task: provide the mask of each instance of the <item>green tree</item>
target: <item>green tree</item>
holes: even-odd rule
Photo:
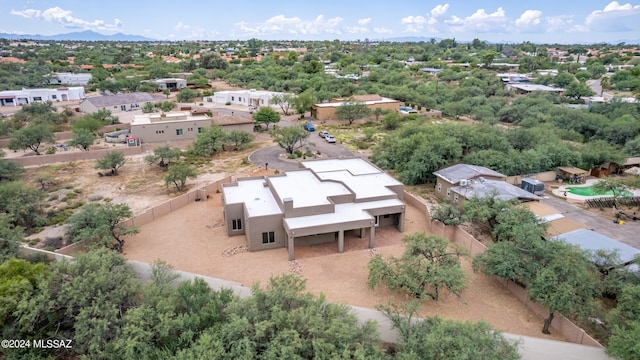
[[[168,88],[164,88],[162,91],[163,95],[165,95],[167,99],[168,99],[171,92]]]
[[[497,192],[483,197],[474,196],[463,204],[465,218],[469,221],[483,225],[493,231],[498,222],[497,218],[499,214],[507,209],[511,209],[519,202],[512,200],[502,200],[497,197]]]
[[[303,92],[291,100],[293,106],[299,114],[304,115],[305,112],[309,110],[316,101],[316,98],[311,94],[307,92]]]
[[[77,146],[86,151],[88,151],[90,146],[94,143],[95,139],[95,135],[90,131],[86,129],[82,128],[74,128],[73,131],[73,135],[71,140],[68,144],[71,146]]]
[[[348,306],[327,302],[322,294],[319,298],[304,292],[306,281],[292,275],[271,278],[265,290],[257,285],[253,286],[252,291],[253,296],[242,301],[234,302],[228,306],[229,320],[221,326],[219,333],[201,340],[221,339],[221,349],[225,358],[231,359],[278,358],[298,359],[321,358],[353,358],[366,359],[383,357],[376,343],[378,339],[375,322],[368,321],[360,325]],[[183,358],[198,357],[192,354]]]
[[[155,108],[156,108],[152,102],[146,102],[142,107],[141,109],[143,113],[152,113],[156,111]]]
[[[589,86],[584,83],[574,81],[567,86],[563,94],[568,97],[578,100],[583,97],[591,96],[595,94],[590,88]]]
[[[464,254],[460,248],[450,247],[447,239],[433,235],[426,235],[422,233],[414,233],[403,238],[407,248],[401,259],[392,257],[385,261],[380,255],[376,255],[369,263],[369,275],[368,286],[372,289],[381,283],[385,284],[388,288],[394,291],[399,290],[405,291],[411,296],[424,300],[429,299],[438,300],[442,290],[447,290],[452,293],[459,295],[466,288],[468,280],[460,265],[459,258]]]
[[[0,214],[0,264],[11,258],[16,257],[23,240],[22,228],[15,227],[11,220],[10,215],[6,214]],[[2,298],[2,292],[0,289],[0,298]],[[0,318],[0,326],[3,324]]]
[[[384,114],[384,110],[382,108],[376,107],[373,113],[375,116],[376,122],[379,121],[379,117],[383,115]]]
[[[152,154],[147,155],[144,159],[146,163],[151,164],[156,164],[162,168],[166,169],[171,161],[179,159],[181,155],[182,151],[178,148],[173,148],[168,145],[166,145],[155,148]]]
[[[178,162],[170,165],[168,174],[165,178],[165,185],[173,184],[175,186],[176,190],[180,192],[185,190],[187,178],[196,178],[197,176],[196,170],[188,164],[184,162]]]
[[[2,159],[0,159],[0,182],[7,181],[14,181],[19,179],[24,172],[24,168],[19,164],[14,161]]]
[[[221,69],[223,70],[228,68],[228,62],[220,57],[219,55],[213,52],[209,52],[204,54],[200,57],[200,64],[202,68],[209,69]]]
[[[433,210],[432,219],[440,222],[446,225],[458,225],[463,223],[463,217],[461,213],[457,207],[449,203],[441,203]]]
[[[633,193],[629,191],[628,187],[623,180],[619,178],[608,177],[599,180],[598,182],[593,185],[595,189],[599,190],[603,192],[612,192],[614,202],[618,204],[623,203],[626,198],[630,197]]]
[[[309,132],[301,127],[295,126],[288,126],[275,129],[271,131],[271,135],[274,141],[282,148],[286,150],[289,154],[293,154],[295,150],[302,147],[306,145],[306,142],[309,136]]]
[[[446,359],[450,358],[461,359],[520,359],[517,342],[506,339],[500,332],[493,329],[485,322],[472,323],[447,320],[436,317],[421,319],[414,318],[417,308],[416,304],[409,304],[409,316],[394,308],[382,308],[386,316],[391,322],[392,326],[399,331],[398,348],[395,358],[402,359]]]
[[[110,170],[112,175],[118,175],[118,170],[127,163],[123,153],[119,151],[115,150],[106,153],[103,157],[98,159],[95,166],[96,169],[105,170]]]
[[[0,278],[4,280],[0,284],[0,315],[0,327],[6,329],[12,326],[11,322],[12,314],[18,307],[19,303],[29,298],[36,289],[40,280],[46,276],[44,263],[32,264],[24,260],[15,259],[15,254],[4,253],[5,248],[0,245],[2,252],[0,256],[2,260],[0,264]]]
[[[238,150],[244,148],[254,140],[254,136],[246,131],[238,130],[232,130],[227,136],[227,142],[233,144],[234,150]]]
[[[85,356],[89,358],[113,358],[113,342],[118,336],[122,323],[122,317],[130,309],[136,306],[138,301],[137,292],[139,285],[135,275],[122,256],[112,251],[103,249],[99,251],[75,255],[73,261],[64,261],[53,263],[47,271],[49,276],[38,288],[32,296],[19,304],[15,312],[21,332],[37,338],[73,339],[73,349],[61,349],[54,353],[50,348],[39,356],[72,357]],[[29,355],[34,354],[34,349],[29,349]]]
[[[278,106],[281,108],[282,112],[285,116],[288,116],[290,107],[293,105],[293,99],[295,98],[292,94],[288,94],[284,93],[286,94],[277,94],[272,97],[270,101],[272,105],[273,104]]]
[[[259,124],[265,124],[267,131],[269,130],[269,124],[274,123],[278,123],[280,120],[280,114],[276,111],[270,107],[260,107],[253,115],[255,122]]]
[[[640,358],[640,342],[638,342],[640,335],[640,285],[631,285],[624,288],[617,300],[617,305],[609,314],[607,318],[607,325],[611,330],[611,336],[606,351],[608,354],[620,359],[633,359]]]
[[[572,246],[558,241],[552,241],[547,244],[550,248],[548,254],[550,258],[547,262],[546,266],[542,266],[536,275],[527,286],[530,298],[534,301],[538,301],[543,306],[549,309],[549,317],[545,319],[542,331],[545,335],[550,333],[549,328],[556,312],[560,313],[566,316],[576,316],[583,318],[589,315],[593,308],[595,299],[601,294],[600,281],[594,266],[586,255]]]
[[[220,126],[216,125],[204,129],[202,133],[198,134],[192,146],[194,153],[201,156],[211,156],[216,152],[222,150],[227,137],[227,136]]]
[[[77,242],[91,245],[95,244],[102,247],[106,246],[121,252],[125,243],[123,236],[138,233],[138,228],[131,226],[125,226],[122,222],[133,215],[127,204],[95,203],[84,204],[81,210],[70,217],[65,233],[75,244]]]
[[[341,105],[336,108],[336,115],[338,119],[343,120],[347,120],[350,126],[356,119],[361,119],[366,117],[370,115],[371,110],[362,102],[351,100],[352,101],[347,100]]]
[[[13,181],[9,182],[0,182],[0,214],[7,214],[10,223],[14,226],[23,226],[29,228],[35,226],[39,226],[44,224],[42,204],[44,193],[36,189],[30,187],[21,181]]]
[[[192,90],[188,88],[182,88],[184,89],[180,89],[176,97],[177,101],[182,102],[193,102],[198,95],[198,91]]]
[[[12,150],[30,149],[40,156],[39,148],[44,143],[53,143],[55,140],[53,134],[53,127],[46,124],[32,124],[15,131],[12,135],[8,147]]]
[[[401,117],[400,116],[397,112],[391,111],[384,115],[382,122],[383,125],[385,129],[390,130],[394,130],[400,126]]]

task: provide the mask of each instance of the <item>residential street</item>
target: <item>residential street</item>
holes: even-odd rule
[[[592,229],[604,235],[634,247],[640,250],[640,236],[637,235],[640,233],[640,222],[625,221],[623,225],[615,224],[611,220],[598,216],[597,214],[580,208],[574,204],[561,199],[556,198],[552,196],[547,196],[540,202],[559,210],[565,217],[570,217],[587,225]],[[603,212],[610,212],[615,211],[612,209],[604,209]]]

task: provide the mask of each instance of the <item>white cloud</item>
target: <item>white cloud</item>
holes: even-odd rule
[[[358,22],[359,25],[366,25],[370,23],[372,19],[370,18],[362,18],[364,19],[359,19]]]
[[[389,34],[393,33],[393,31],[384,27],[376,27],[372,30],[376,33],[379,34]]]
[[[361,27],[356,26],[352,27],[346,27],[346,32],[354,34],[357,33],[368,33],[369,31],[369,29],[365,27]]]
[[[343,19],[339,17],[325,19],[324,15],[318,15],[314,20],[304,20],[298,17],[294,17],[288,18],[283,15],[278,15],[268,19],[262,23],[251,27],[247,22],[242,21],[235,24],[241,31],[247,34],[277,34],[282,33],[298,35],[310,35],[326,33],[335,34],[341,34],[342,32],[339,26],[342,23]]]
[[[519,18],[515,20],[515,24],[520,27],[528,27],[537,26],[541,24],[541,20],[542,12],[538,10],[526,10]]]
[[[190,28],[190,26],[188,25],[183,24],[182,21],[179,21],[178,24],[175,25],[174,28],[175,29],[179,31],[186,30]]]
[[[453,26],[455,31],[468,32],[499,32],[505,29],[508,21],[506,14],[502,7],[499,7],[494,13],[488,13],[483,9],[479,9],[471,15],[463,19],[453,16],[452,19],[445,22]]]
[[[622,5],[616,1],[612,1],[601,10],[595,10],[586,17],[585,22],[585,26],[591,31],[613,32],[632,31],[636,31],[640,30],[638,23],[638,19],[640,15],[640,5],[632,5],[629,3]]]
[[[35,9],[29,9],[22,11],[11,10],[9,14],[31,19],[44,20],[50,22],[56,22],[67,28],[75,28],[99,30],[107,30],[114,31],[120,29],[122,26],[122,22],[118,19],[114,19],[112,25],[102,20],[87,21],[73,16],[71,11],[63,9],[59,7],[53,7],[43,11]]]
[[[449,7],[449,4],[445,4],[443,5],[439,4],[430,11],[430,13],[433,18],[437,18],[443,16],[447,11]]]

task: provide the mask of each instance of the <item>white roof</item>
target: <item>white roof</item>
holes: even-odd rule
[[[271,177],[269,179],[273,186],[275,191],[281,199],[292,198],[294,208],[306,207],[315,205],[330,204],[328,197],[338,195],[352,194],[342,183],[321,181],[311,170],[305,169],[300,170],[286,171],[285,176]]]
[[[131,125],[145,125],[153,123],[185,122],[189,121],[212,120],[209,116],[205,115],[201,115],[193,116],[190,112],[186,111],[175,111],[177,112],[159,113],[136,115],[133,118]]]
[[[364,160],[357,158],[351,158],[349,159],[338,159],[318,160],[301,162],[303,166],[312,170],[317,173],[324,172],[342,170],[349,170],[350,174],[357,175],[378,173],[382,173],[380,170]]]
[[[356,199],[364,199],[374,197],[390,195],[398,195],[386,186],[401,184],[396,180],[384,173],[359,175],[355,176],[346,170],[338,170],[340,171],[324,172],[318,173],[318,175],[321,179],[330,180],[337,180],[342,182],[356,194]]]
[[[398,199],[388,199],[379,201],[339,204],[335,205],[335,211],[331,213],[322,214],[290,218],[285,218],[284,221],[288,228],[292,230],[325,225],[345,223],[362,220],[373,220],[373,216],[369,214],[366,210],[371,209],[378,209],[388,207],[404,206],[404,203]]]
[[[386,103],[397,103],[400,101],[396,100],[382,97],[380,100],[360,101],[357,102],[362,103],[366,105],[372,105]],[[313,106],[322,107],[337,107],[341,106],[345,104],[345,102],[332,102],[328,103],[318,103]]]
[[[223,191],[225,198],[225,203],[230,204],[245,203],[247,210],[247,215],[251,217],[278,214],[282,213],[268,187],[264,186],[265,179],[255,179],[245,180],[239,179],[236,186],[223,187]]]

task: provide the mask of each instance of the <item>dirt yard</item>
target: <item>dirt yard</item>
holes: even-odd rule
[[[307,289],[316,294],[323,293],[331,301],[372,308],[379,304],[386,304],[390,298],[401,302],[403,297],[395,296],[382,286],[372,291],[367,288],[368,262],[373,254],[400,256],[404,248],[401,242],[401,233],[394,229],[380,229],[376,233],[376,249],[368,250],[367,239],[345,236],[345,253],[337,254],[337,244],[326,244],[295,248],[296,261],[290,262],[285,248],[252,253],[246,251],[245,236],[227,237],[223,222],[221,196],[217,194],[205,202],[194,203],[140,228],[140,233],[127,240],[124,253],[128,259],[151,263],[157,259],[166,261],[177,269],[234,281],[249,286],[257,282],[265,284],[272,275],[295,273],[307,280]],[[511,333],[560,340],[564,339],[554,336],[546,336],[541,333],[542,320],[530,311],[492,278],[473,273],[467,260],[462,263],[470,278],[470,285],[459,300],[456,296],[447,296],[439,302],[430,302],[423,305],[422,316],[439,315],[446,318],[475,321],[484,320],[497,329]],[[429,232],[427,219],[414,208],[407,206],[406,233],[418,231]]]

